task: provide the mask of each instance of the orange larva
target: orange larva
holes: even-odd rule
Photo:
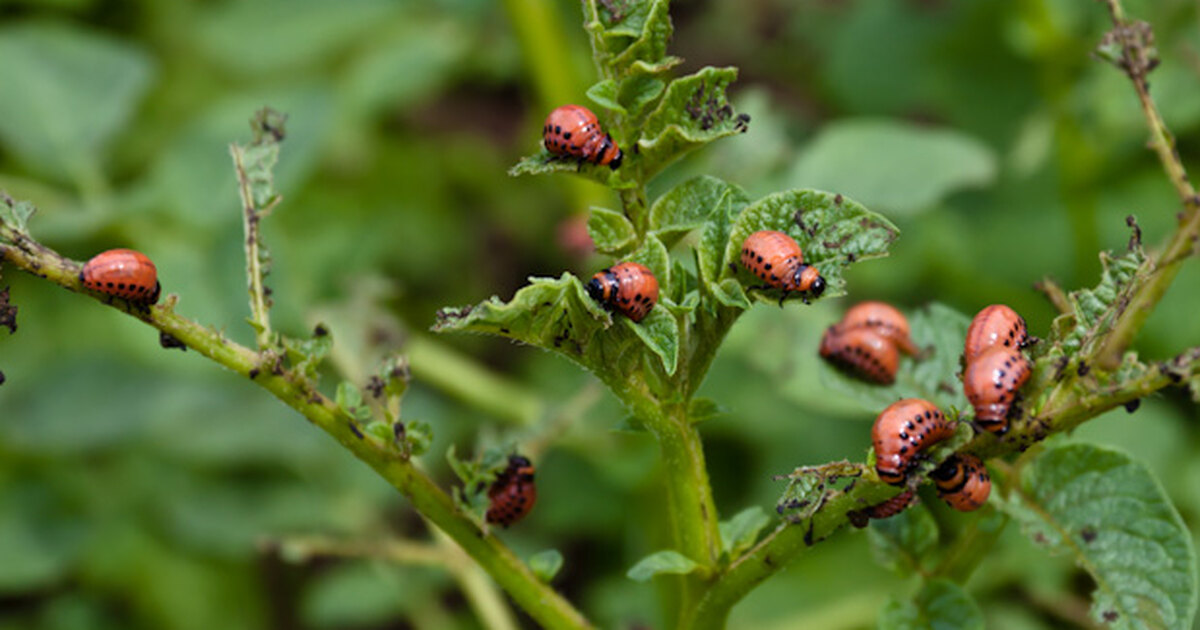
[[[1001,304],[994,304],[984,308],[974,317],[967,333],[964,348],[964,358],[967,366],[985,351],[996,346],[1002,346],[1017,350],[1029,344],[1026,323],[1012,308]]]
[[[559,155],[579,158],[584,161],[599,165],[608,165],[614,170],[621,165],[623,154],[610,135],[602,130],[595,114],[585,107],[576,105],[564,105],[552,111],[545,121],[543,129],[543,144],[547,151]]]
[[[871,519],[881,519],[888,518],[897,514],[911,506],[915,501],[915,493],[911,490],[907,490],[884,502],[870,507],[864,510]]]
[[[899,310],[888,304],[877,301],[866,301],[857,304],[847,311],[837,326],[844,330],[861,327],[872,328],[876,333],[893,341],[902,352],[911,355],[917,354],[918,350],[911,340],[909,323],[906,318]]]
[[[506,527],[524,518],[531,510],[536,502],[537,494],[534,479],[534,467],[528,458],[518,455],[512,455],[509,459],[508,467],[500,473],[488,491],[489,505],[485,515],[486,522]]]
[[[635,322],[639,322],[647,316],[656,304],[659,296],[659,285],[656,278],[648,267],[635,262],[622,262],[595,274],[588,283],[586,288],[590,296],[607,307],[623,313]]]
[[[98,254],[86,263],[78,276],[85,287],[91,290],[122,298],[136,303],[154,304],[158,300],[160,289],[155,265],[146,255],[131,249],[113,249]]]
[[[935,405],[922,399],[909,398],[897,401],[882,411],[878,416],[873,426],[872,437],[876,458],[876,470],[881,480],[892,485],[902,484],[920,452],[932,445],[954,435],[954,427]]]
[[[852,525],[857,528],[865,528],[871,519],[884,519],[896,515],[916,503],[916,496],[913,490],[907,490],[881,503],[859,510],[847,512],[847,515]]]
[[[740,258],[742,265],[764,281],[769,287],[783,290],[783,300],[790,292],[799,292],[807,296],[820,297],[826,286],[825,281],[816,268],[803,262],[803,253],[797,242],[785,233],[777,231],[763,230],[752,234],[744,240]]]
[[[991,485],[990,477],[982,461],[977,456],[966,454],[954,454],[930,474],[938,490],[939,497],[946,501],[953,509],[966,512],[976,510],[985,504],[990,493]]]
[[[872,382],[882,384],[894,383],[899,363],[899,354],[897,345],[874,329],[862,327],[845,330],[836,325],[826,330],[823,336],[819,350],[820,356],[837,367]]]
[[[1016,348],[997,344],[968,363],[963,375],[964,393],[974,409],[976,423],[989,432],[1001,435],[1008,431],[1007,416],[1017,390],[1029,379],[1032,365]]]

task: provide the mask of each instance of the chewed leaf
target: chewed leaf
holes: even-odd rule
[[[663,97],[646,119],[638,145],[645,173],[654,174],[687,151],[720,138],[744,132],[747,128],[748,117],[735,113],[725,94],[726,87],[737,78],[736,68],[719,68],[707,67],[694,74],[674,80],[669,84]]]
[[[440,332],[472,332],[502,336],[558,353],[588,369],[608,383],[624,383],[628,375],[640,372],[642,349],[647,348],[661,358],[664,367],[673,371],[678,352],[678,330],[661,302],[639,325],[618,314],[611,314],[589,297],[580,281],[569,273],[557,279],[534,278],[507,303],[495,298],[471,307],[441,310],[433,330]]]
[[[868,383],[836,369],[823,360],[819,369],[821,382],[831,390],[841,393],[870,411],[876,412],[898,399],[913,397],[929,400],[945,411],[955,408],[961,410],[969,408],[956,374],[959,370],[959,360],[970,319],[952,308],[939,303],[931,303],[925,307],[907,314],[913,342],[921,351],[921,357],[902,356],[895,383],[886,386]]]
[[[981,630],[985,627],[983,614],[972,598],[959,586],[945,579],[937,579],[927,582],[912,602],[902,602],[892,599],[882,610],[877,627],[881,630],[915,630],[932,628],[950,630]]]
[[[653,0],[638,2],[624,2],[610,3],[591,0],[584,4],[585,17],[589,22],[586,26],[593,36],[593,46],[612,76],[625,76],[638,64],[641,71],[654,68],[666,57],[666,48],[673,32],[667,0]]]
[[[1197,576],[1196,561],[1190,533],[1158,482],[1144,465],[1119,452],[1085,444],[1070,444],[1045,451],[1024,471],[1020,500],[1010,508],[1032,540],[1056,553],[1066,553],[1091,574],[1096,584],[1091,612],[1094,620],[1112,628],[1156,628],[1185,630],[1191,628],[1197,605]]]
[[[0,222],[5,223],[9,223],[17,232],[24,233],[28,233],[27,228],[27,224],[30,217],[36,212],[36,208],[28,201],[15,201],[4,192],[0,190]]]
[[[897,238],[899,231],[889,220],[840,195],[821,191],[796,189],[770,195],[754,202],[739,214],[732,228],[725,250],[724,260],[727,265],[738,261],[740,249],[747,236],[762,229],[785,232],[797,241],[803,252],[805,262],[815,266],[826,280],[827,287],[822,298],[845,294],[844,268],[851,263],[887,255],[889,245]],[[760,285],[759,280],[747,271],[739,269],[736,274],[727,267],[720,269],[721,277],[739,277],[747,287]],[[778,300],[778,291],[755,291],[759,298],[768,301]]]
[[[1115,257],[1107,252],[1101,252],[1100,257],[1102,268],[1100,283],[1094,288],[1073,291],[1067,296],[1073,312],[1062,314],[1054,320],[1051,331],[1049,356],[1073,355],[1098,336],[1107,331],[1123,309],[1126,301],[1121,299],[1122,295],[1132,289],[1139,274],[1149,273],[1143,268],[1148,263],[1140,243],[1134,241],[1124,253]]]

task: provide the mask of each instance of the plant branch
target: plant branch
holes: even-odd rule
[[[730,564],[715,583],[706,591],[696,607],[691,612],[690,625],[680,626],[702,630],[718,630],[724,627],[731,608],[756,586],[792,561],[813,545],[830,536],[849,521],[847,514],[851,511],[879,503],[896,494],[897,488],[864,477],[846,489],[827,497],[821,506],[811,517],[796,523],[785,521],[756,545]]]
[[[1121,313],[1093,356],[1094,363],[1105,369],[1114,369],[1120,362],[1122,356],[1179,271],[1184,259],[1195,252],[1197,240],[1200,236],[1200,200],[1188,177],[1176,148],[1175,141],[1149,93],[1148,73],[1157,65],[1151,29],[1145,23],[1128,21],[1119,0],[1105,0],[1114,26],[1105,43],[1112,43],[1120,47],[1120,57],[1113,62],[1131,79],[1150,130],[1150,142],[1185,209],[1179,216],[1179,226],[1162,252],[1146,264],[1148,274],[1134,291],[1126,307]]]
[[[160,305],[144,307],[85,291],[79,279],[81,265],[36,242],[24,232],[6,222],[0,222],[0,257],[13,266],[72,291],[86,294],[139,319],[226,368],[251,380],[297,411],[369,466],[410,500],[415,509],[457,543],[538,622],[548,628],[576,629],[592,627],[587,620],[553,589],[539,580],[520,559],[492,533],[482,532],[431,479],[389,444],[361,430],[352,416],[317,390],[309,380],[283,366],[280,360],[266,362],[259,353],[224,338],[222,334],[175,313],[178,296],[170,295]]]

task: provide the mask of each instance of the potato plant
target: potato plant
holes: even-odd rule
[[[840,192],[795,188],[755,197],[735,183],[702,174],[652,196],[650,182],[683,155],[716,141],[733,142],[754,122],[727,98],[738,69],[710,67],[679,76],[680,59],[667,52],[673,31],[667,1],[584,0],[583,23],[599,78],[585,94],[625,155],[618,169],[539,151],[520,160],[509,172],[515,176],[585,178],[613,190],[619,207],[592,207],[586,227],[596,250],[616,261],[636,261],[654,271],[662,295],[648,317],[638,323],[604,308],[589,296],[579,274],[532,278],[512,296],[440,310],[434,330],[444,335],[484,334],[543,349],[591,373],[629,412],[623,430],[645,433],[657,442],[670,542],[627,569],[628,578],[665,591],[671,608],[663,627],[725,628],[731,609],[750,592],[804,554],[821,554],[821,542],[846,533],[862,509],[890,500],[902,490],[879,480],[865,434],[861,461],[795,462],[794,470],[778,470],[782,492],[777,505],[747,505],[732,515],[717,511],[700,426],[723,410],[721,401],[697,395],[727,335],[749,309],[804,308],[809,300],[767,288],[738,262],[745,237],[760,230],[779,230],[794,238],[828,285],[818,300],[857,299],[845,272],[854,265],[878,265],[902,235],[892,221]],[[1129,346],[1194,251],[1200,228],[1200,202],[1149,91],[1148,75],[1157,65],[1150,27],[1126,16],[1118,0],[1107,1],[1113,28],[1095,54],[1129,78],[1150,130],[1150,143],[1178,197],[1178,222],[1169,234],[1143,234],[1134,215],[1128,218],[1129,243],[1117,252],[1099,252],[1103,272],[1093,287],[1067,290],[1046,279],[1038,285],[1060,314],[1027,353],[1035,367],[1003,436],[975,430],[961,384],[959,357],[970,316],[935,302],[908,315],[921,356],[903,359],[894,385],[866,385],[822,365],[821,378],[830,392],[848,395],[875,413],[899,398],[918,397],[934,402],[958,422],[955,436],[931,450],[913,474],[913,487],[954,452],[975,455],[988,462],[995,486],[988,507],[967,516],[946,517],[927,488],[925,502],[870,526],[869,539],[886,565],[914,579],[913,597],[893,600],[878,614],[880,628],[981,628],[984,617],[962,586],[1007,527],[1016,527],[1050,553],[1068,555],[1096,580],[1089,615],[1096,624],[1116,628],[1191,628],[1197,608],[1195,552],[1184,521],[1144,462],[1098,445],[1046,441],[1116,407],[1136,410],[1139,400],[1167,387],[1185,387],[1200,398],[1200,348],[1179,347],[1173,356],[1142,358]],[[162,303],[147,306],[87,290],[80,281],[81,265],[38,242],[33,202],[4,197],[0,210],[0,248],[6,268],[22,270],[124,312],[159,331],[164,346],[192,350],[268,391],[324,432],[406,497],[414,511],[453,542],[539,626],[586,629],[594,624],[553,585],[554,576],[572,559],[554,550],[523,558],[506,544],[504,530],[484,521],[488,489],[522,445],[518,437],[469,454],[453,448],[445,455],[461,483],[450,487],[437,483],[423,468],[436,426],[401,412],[410,376],[402,354],[391,355],[363,382],[342,381],[331,393],[319,385],[322,364],[337,343],[321,325],[305,338],[282,333],[270,320],[273,297],[265,284],[272,262],[260,227],[273,211],[287,212],[273,175],[287,138],[286,117],[266,108],[253,117],[253,140],[230,147],[243,215],[252,348],[181,314],[168,282]],[[504,602],[476,584],[471,604],[488,627],[512,627]],[[0,323],[15,333],[18,306],[0,293]]]

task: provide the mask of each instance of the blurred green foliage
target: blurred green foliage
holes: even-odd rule
[[[324,386],[373,372],[375,355],[422,338],[440,305],[510,297],[529,275],[590,274],[606,259],[579,251],[577,218],[592,202],[616,207],[606,191],[564,178],[508,178],[507,168],[538,147],[540,122],[558,98],[582,103],[594,77],[576,3],[408,2],[224,2],[63,0],[0,3],[0,188],[40,207],[33,231],[44,242],[81,260],[102,249],[128,245],[152,255],[181,312],[248,342],[239,209],[227,144],[250,136],[244,120],[265,104],[290,115],[276,184],[286,198],[263,227],[273,256],[274,322],[284,333],[302,337],[320,316],[336,334]],[[1087,55],[1108,25],[1101,6],[1077,1],[676,2],[671,52],[684,58],[681,74],[708,65],[740,68],[731,100],[753,118],[748,132],[691,155],[652,182],[652,196],[700,173],[745,187],[751,199],[787,187],[831,187],[888,214],[903,231],[889,258],[858,265],[846,274],[851,299],[884,299],[910,309],[934,300],[970,314],[987,303],[1008,302],[1044,335],[1054,312],[1030,285],[1047,274],[1069,287],[1093,285],[1099,272],[1098,249],[1123,247],[1131,213],[1154,244],[1174,225],[1175,200],[1145,142],[1145,127],[1127,79]],[[315,531],[348,538],[424,537],[423,525],[385,483],[264,393],[188,354],[164,351],[145,326],[24,276],[7,275],[21,317],[17,335],[0,334],[0,519],[0,628],[258,628],[395,627],[476,627],[477,623],[445,572],[362,560],[332,560],[293,565],[258,547],[260,541]],[[624,577],[635,562],[667,544],[656,446],[643,435],[613,431],[625,414],[607,394],[588,399],[589,378],[559,358],[484,337],[440,339],[542,401],[540,421],[523,428],[451,387],[422,381],[419,362],[403,411],[434,426],[433,454],[514,440],[538,443],[539,501],[530,517],[503,535],[524,556],[556,548],[564,561],[553,582],[603,628],[661,623],[655,592]],[[830,301],[810,307],[754,308],[733,329],[700,393],[726,410],[702,426],[716,499],[723,516],[773,503],[783,486],[770,475],[866,452],[870,419],[851,394],[822,388],[814,353],[821,329],[837,319],[839,306]],[[910,605],[911,585],[873,562],[867,534],[849,533],[831,539],[755,591],[733,611],[730,627],[871,628],[879,614],[912,619],[962,604],[956,587],[935,581]],[[967,585],[988,628],[1085,628],[1089,579],[1066,559],[1051,559],[1008,526]],[[1129,417],[1119,411],[1088,423],[1068,439],[1116,445],[1147,463],[1200,537],[1200,415],[1183,394],[1168,391]],[[1200,34],[1194,2],[1127,2],[1129,13],[1154,24],[1163,61],[1151,87],[1188,165],[1200,169]],[[1139,337],[1138,348],[1149,359],[1200,343],[1200,270],[1189,266]],[[447,485],[454,478],[439,455],[424,462]],[[563,35],[530,40],[539,29]]]

